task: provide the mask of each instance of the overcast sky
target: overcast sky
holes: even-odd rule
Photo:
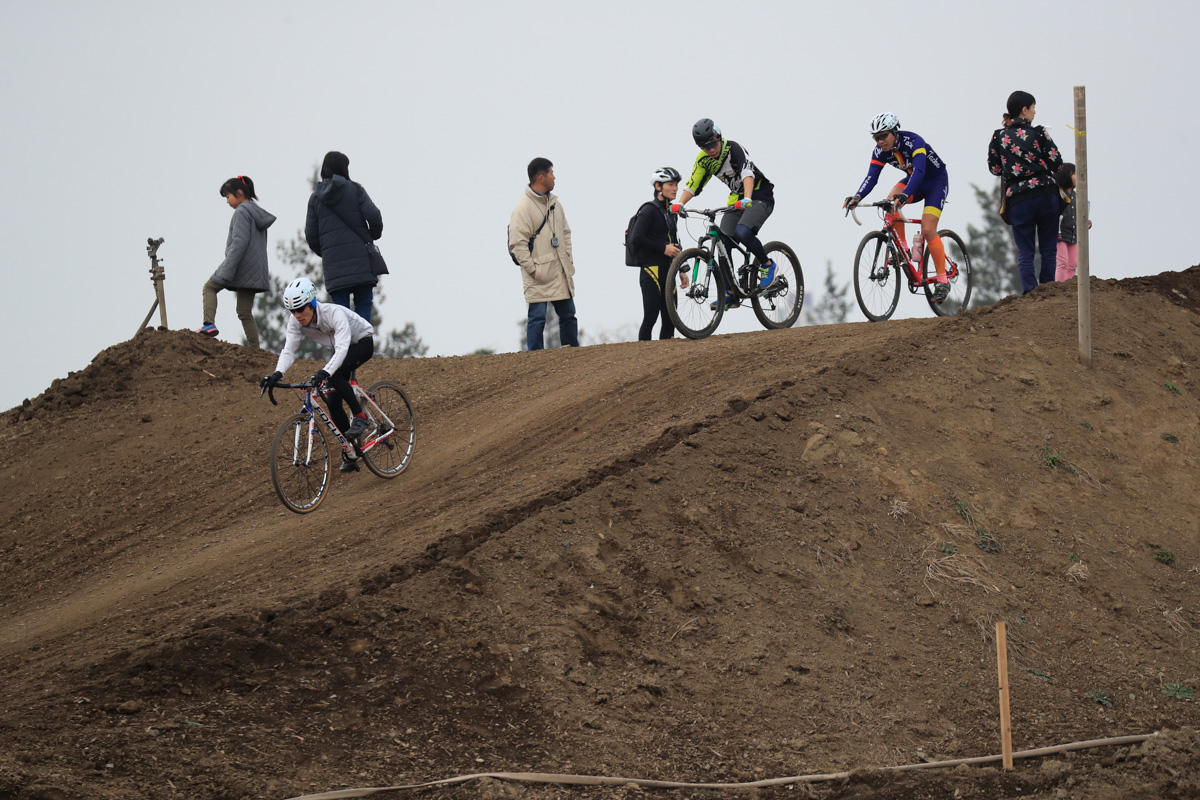
[[[341,149],[384,215],[383,250],[391,267],[381,311],[384,331],[412,320],[433,356],[517,349],[524,308],[519,275],[505,253],[505,228],[532,156],[550,157],[574,237],[578,315],[585,335],[633,339],[642,313],[636,271],[623,265],[622,237],[628,218],[648,195],[652,169],[669,164],[687,172],[697,154],[689,132],[696,118],[711,116],[775,182],[777,205],[762,237],[790,242],[802,261],[811,301],[818,300],[827,259],[846,283],[862,229],[842,217],[840,202],[863,179],[872,145],[866,124],[885,109],[928,140],[948,164],[951,189],[943,224],[962,232],[980,217],[969,184],[991,187],[985,150],[1011,90],[1028,90],[1038,99],[1038,117],[1072,161],[1073,85],[1087,85],[1093,274],[1106,279],[1181,269],[1197,262],[1194,210],[1179,164],[1200,124],[1194,51],[1198,7],[1182,2],[1050,2],[1016,4],[853,2],[415,2],[0,2],[0,135],[8,187],[0,196],[0,264],[8,294],[1,330],[12,351],[0,390],[0,410],[18,404],[133,334],[154,300],[144,242],[162,236],[170,327],[195,329],[201,322],[201,287],[222,259],[231,212],[217,192],[223,180],[241,173],[254,178],[262,206],[280,218],[270,231],[273,268],[280,271],[274,245],[302,229],[312,169],[329,149]],[[221,293],[217,323],[225,340],[241,341],[232,295]],[[759,328],[748,309],[728,314],[720,332]],[[715,183],[692,204],[719,206],[726,196]],[[889,168],[872,199],[901,174]],[[910,303],[906,313],[929,316],[928,307]]]

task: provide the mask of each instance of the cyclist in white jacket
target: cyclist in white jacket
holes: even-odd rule
[[[369,322],[346,307],[315,301],[316,288],[308,278],[297,278],[286,287],[283,294],[283,304],[292,314],[287,323],[285,346],[281,352],[273,375],[263,377],[260,386],[275,386],[295,361],[302,336],[334,349],[334,353],[323,369],[317,371],[311,379],[315,388],[324,383],[333,390],[324,394],[330,417],[347,438],[354,440],[367,429],[366,417],[349,383],[350,374],[373,356],[373,328]],[[346,472],[358,471],[357,460],[344,460],[339,470]],[[349,421],[343,408],[343,400],[349,407],[355,419]]]

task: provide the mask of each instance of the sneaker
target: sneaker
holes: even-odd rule
[[[220,333],[215,324],[208,323],[210,324],[205,324],[196,330],[196,332],[210,337],[215,337]]]
[[[764,289],[771,285],[774,281],[776,272],[776,266],[775,261],[771,260],[759,268],[760,281],[759,286]]]
[[[343,473],[347,473],[358,472],[360,468],[359,469],[358,461],[349,459],[343,456],[343,460],[338,470]]]
[[[943,302],[948,297],[950,290],[949,282],[935,282],[932,293],[932,298],[934,302],[939,303]]]
[[[727,293],[725,299],[725,306],[726,310],[740,307],[740,300],[735,299],[731,294]],[[717,304],[714,300],[710,305],[711,310],[717,310]]]
[[[363,434],[367,430],[368,424],[366,418],[355,416],[345,434],[348,439],[355,439]]]

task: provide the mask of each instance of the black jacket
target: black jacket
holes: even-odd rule
[[[347,180],[338,174],[329,179],[321,182],[311,196],[308,205],[305,229],[305,238],[311,250],[323,260],[324,281],[327,292],[345,291],[358,286],[374,286],[379,282],[371,269],[370,259],[364,244],[364,236],[370,240],[378,240],[382,233],[382,218],[380,212],[361,185]],[[352,224],[350,228],[330,209],[331,204],[340,215]]]
[[[631,244],[639,267],[669,266],[671,259],[665,255],[665,248],[670,243],[678,245],[677,216],[671,213],[667,201],[648,201],[640,208],[630,231]]]
[[[1059,237],[1059,241],[1071,244],[1077,244],[1076,194],[1074,189],[1070,191],[1070,202],[1063,206]]]
[[[992,174],[1002,178],[1005,182],[1007,203],[1009,208],[1016,202],[1045,194],[1057,193],[1058,187],[1054,176],[1063,163],[1060,152],[1043,127],[1033,125],[1023,119],[1019,119],[995,132],[989,145],[988,166]]]

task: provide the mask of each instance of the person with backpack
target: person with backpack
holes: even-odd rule
[[[643,302],[643,319],[639,331],[638,341],[651,340],[655,321],[661,318],[659,339],[673,338],[675,330],[667,308],[666,273],[672,259],[681,252],[677,231],[677,216],[670,211],[670,204],[676,199],[681,173],[672,167],[663,167],[654,171],[652,178],[654,200],[645,202],[630,222],[626,239],[626,265],[639,267],[639,280]]]
[[[1078,263],[1077,209],[1076,202],[1076,166],[1072,163],[1064,163],[1056,175],[1056,181],[1060,191],[1060,199],[1066,200],[1062,208],[1058,242],[1055,281],[1064,281],[1075,277]],[[1087,223],[1090,230],[1091,221]]]
[[[988,167],[992,174],[1001,178],[1004,186],[1002,216],[1007,214],[1018,252],[1018,266],[1023,294],[1028,294],[1041,283],[1052,283],[1056,276],[1058,231],[1061,203],[1055,176],[1063,163],[1060,152],[1043,127],[1033,125],[1037,102],[1031,93],[1016,90],[1008,98],[1002,128],[995,130],[989,146]],[[1035,239],[1040,255],[1040,273],[1034,267]]]
[[[574,273],[571,232],[560,199],[552,193],[556,182],[552,161],[539,157],[532,159],[527,168],[528,186],[512,211],[508,233],[509,255],[521,271],[525,301],[528,305],[527,332],[527,349],[531,351],[544,349],[544,331],[548,304],[552,304],[559,318],[561,346],[579,347],[575,302]]]
[[[324,287],[333,303],[351,309],[351,294],[354,299],[353,311],[369,322],[372,316],[373,290],[378,283],[369,248],[381,237],[383,224],[380,211],[362,186],[348,178],[348,157],[337,151],[330,151],[324,158],[320,173],[322,180],[310,196],[304,233],[306,241],[313,253],[322,258]]]

